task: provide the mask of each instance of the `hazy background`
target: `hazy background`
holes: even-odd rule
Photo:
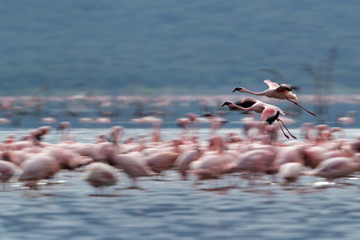
[[[0,94],[5,95],[30,95],[42,90],[44,95],[81,93],[94,94],[207,94],[228,94],[236,86],[241,85],[259,90],[265,88],[263,80],[267,78],[277,80],[272,73],[260,70],[264,68],[276,70],[284,76],[286,82],[300,86],[302,93],[313,93],[313,80],[303,68],[305,64],[310,64],[316,72],[321,72],[328,57],[330,47],[337,47],[332,93],[357,93],[360,87],[360,83],[357,79],[360,51],[358,47],[360,18],[358,12],[360,1],[253,1],[231,0],[223,1],[209,0],[203,1],[181,0],[109,0],[15,1],[5,0],[0,2],[0,51],[1,55],[0,70]]]

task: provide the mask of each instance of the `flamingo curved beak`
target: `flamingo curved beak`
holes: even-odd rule
[[[229,105],[231,103],[227,102],[225,102],[221,105],[223,106],[221,107]]]
[[[235,88],[232,92],[234,93],[236,91],[240,91],[244,88],[239,87]]]

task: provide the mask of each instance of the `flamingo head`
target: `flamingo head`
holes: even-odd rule
[[[242,87],[238,87],[236,88],[231,92],[239,91],[240,92],[244,89]]]
[[[227,106],[231,104],[230,102],[225,102],[222,104],[222,108],[224,106]]]

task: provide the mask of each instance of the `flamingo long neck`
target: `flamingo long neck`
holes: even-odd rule
[[[234,107],[240,110],[247,111],[248,111],[248,109],[238,105],[234,103],[231,103],[231,107]]]
[[[242,88],[241,92],[251,93],[250,94],[261,96],[259,95],[264,95],[264,92],[256,92],[248,90],[249,89]]]

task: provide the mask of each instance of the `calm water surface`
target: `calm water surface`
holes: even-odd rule
[[[157,180],[143,178],[139,183],[140,189],[128,189],[129,184],[125,176],[120,175],[119,184],[110,188],[102,195],[96,194],[95,190],[82,180],[82,173],[63,171],[56,175],[53,184],[41,186],[41,190],[27,190],[14,183],[10,191],[0,191],[0,233],[1,239],[165,239],[313,239],[357,239],[360,234],[360,186],[357,174],[348,179],[342,179],[335,185],[325,188],[315,188],[312,184],[323,180],[319,178],[303,177],[296,185],[289,186],[273,183],[266,177],[259,180],[256,185],[250,187],[237,176],[231,176],[223,181],[208,181],[198,185],[191,181],[181,181],[176,172],[168,170],[165,177]],[[97,133],[107,133],[108,129],[79,129],[72,129],[79,141],[93,142]],[[1,129],[2,136],[12,133],[18,136],[25,135],[30,129]],[[163,129],[162,133],[165,140],[178,136],[179,129]],[[150,133],[150,129],[126,129],[125,137],[145,133]],[[349,129],[345,132],[349,138],[360,136],[360,130]],[[45,137],[45,141],[57,142],[60,136],[54,132]],[[225,129],[220,132],[224,134],[228,131],[239,131],[235,129]],[[209,132],[203,130],[200,135],[205,138]],[[294,134],[300,134],[295,128]]]

